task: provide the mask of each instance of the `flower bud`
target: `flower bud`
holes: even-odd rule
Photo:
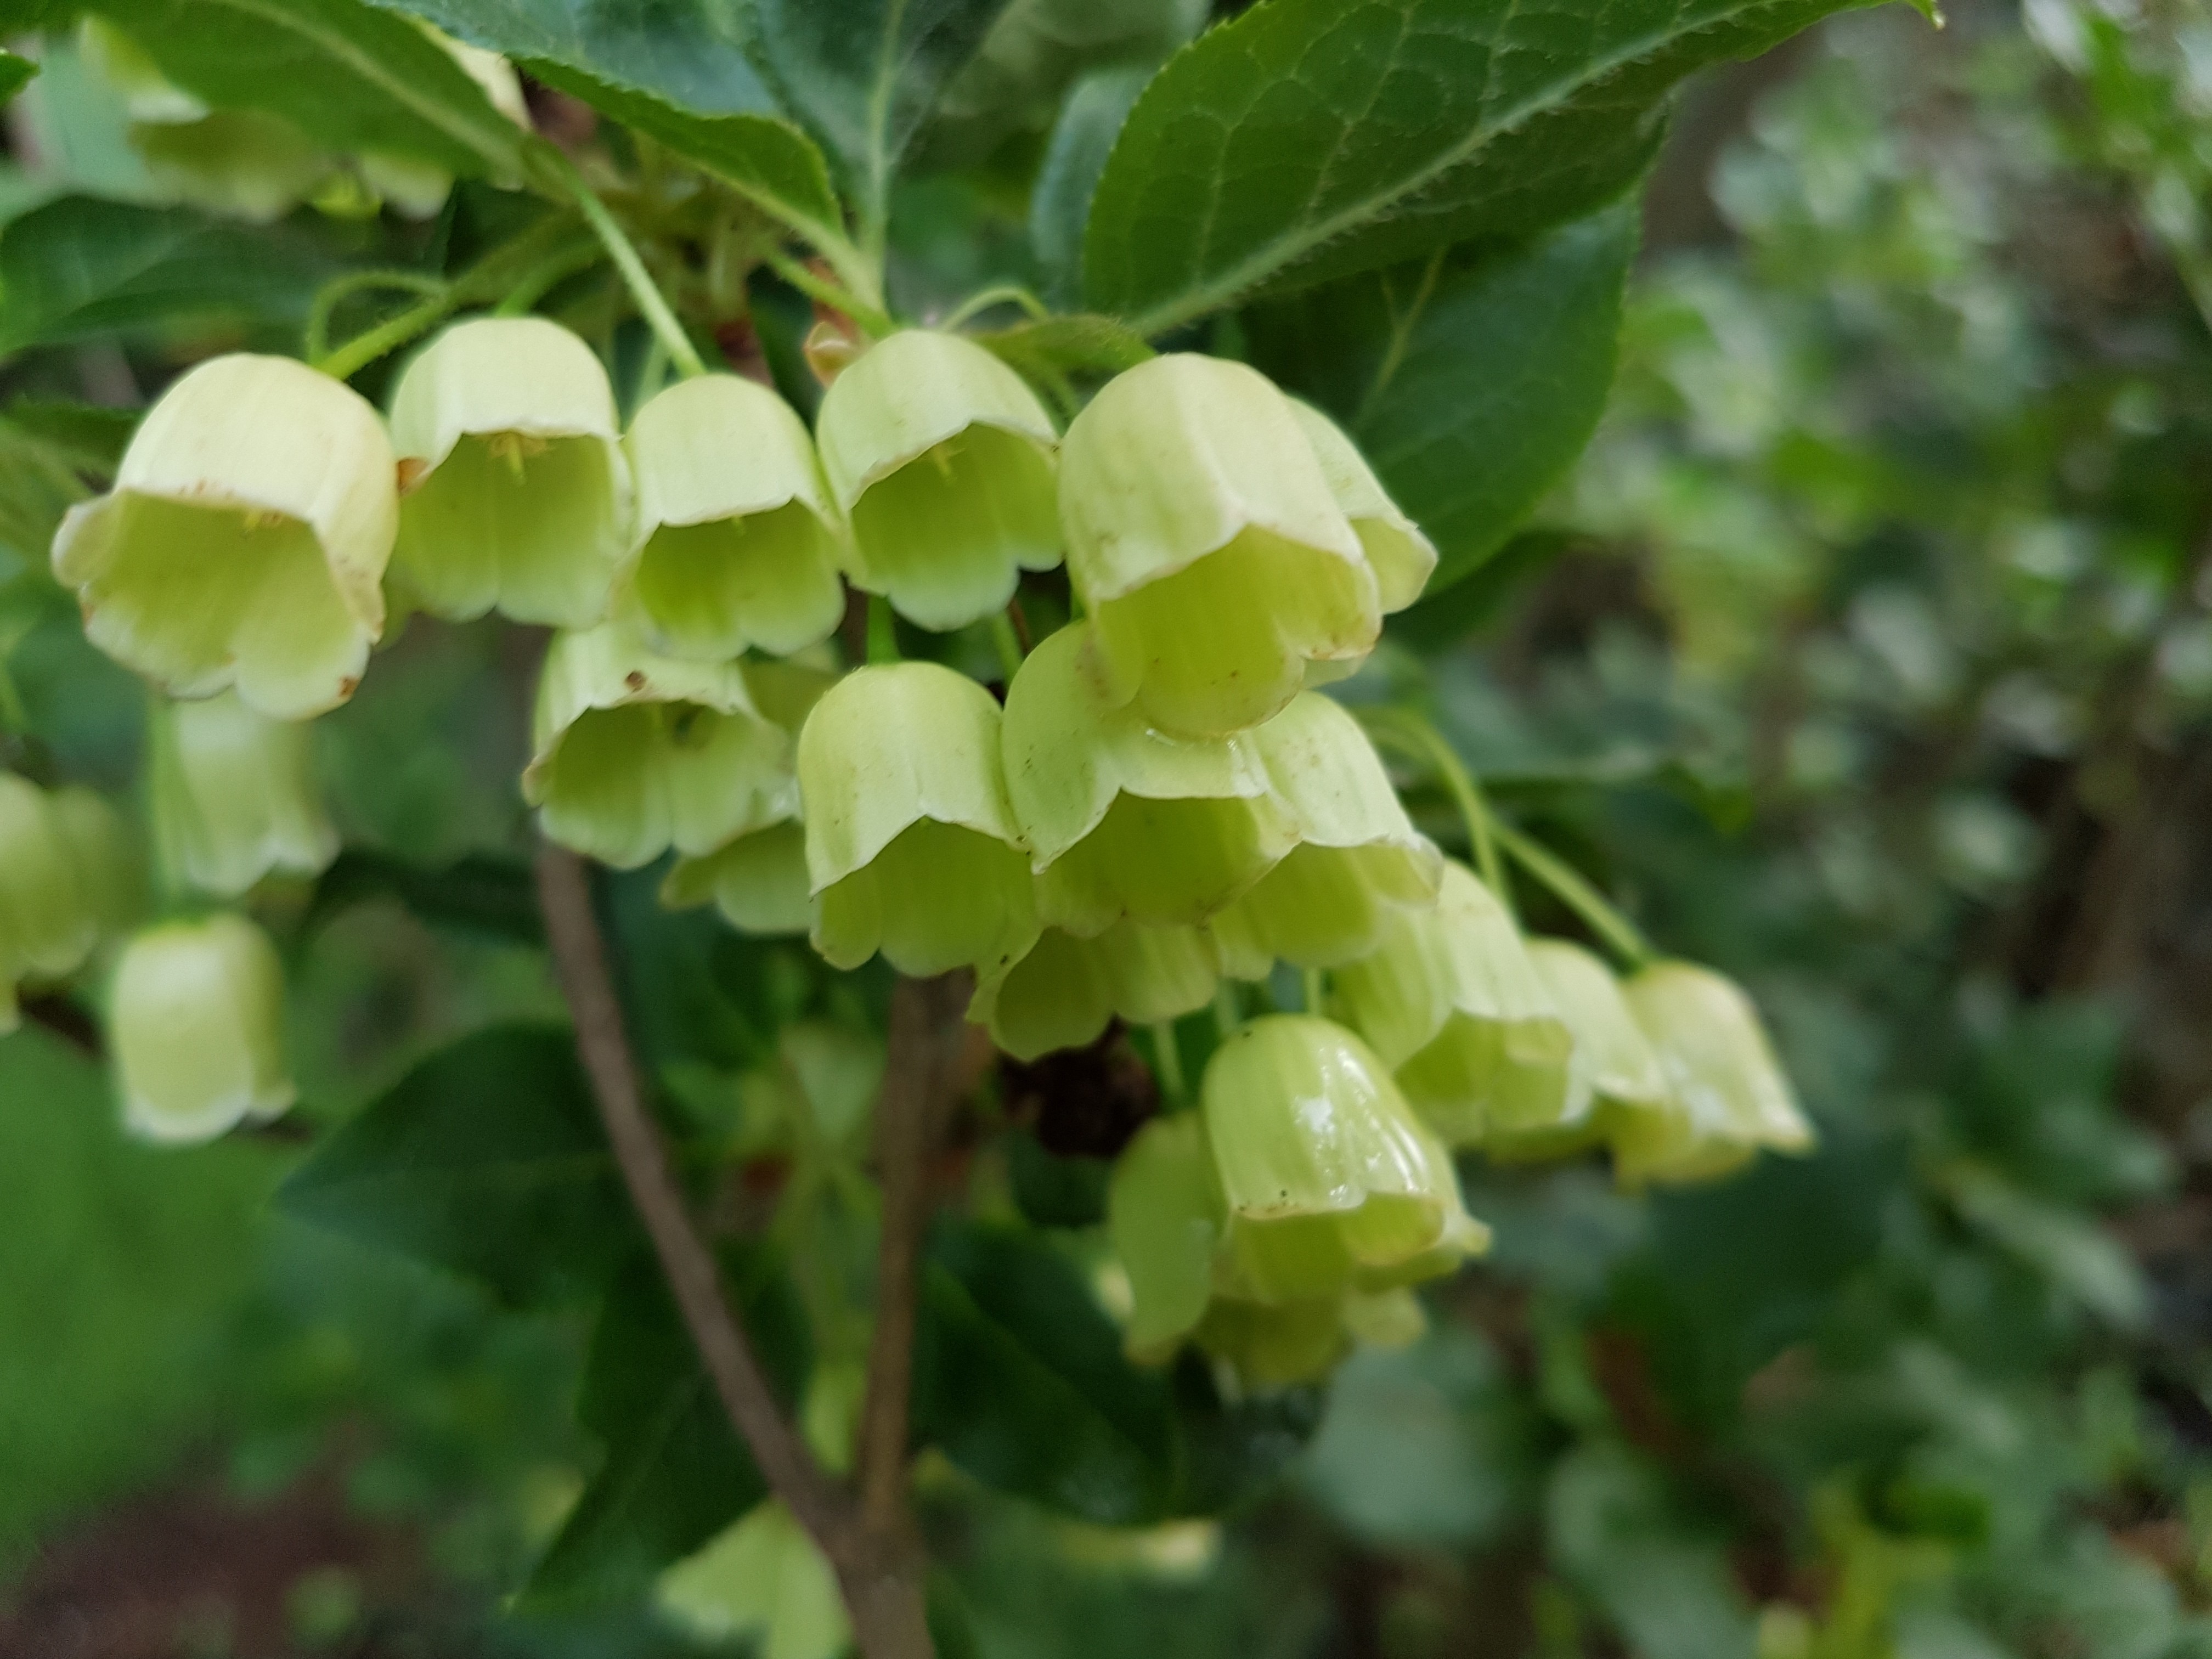
[[[635,587],[657,645],[670,656],[712,661],[727,660],[750,648],[789,654],[829,637],[844,614],[844,594],[838,572],[842,533],[805,425],[775,392],[732,375],[712,374],[678,382],[639,409],[623,442],[637,487]]]
[[[1268,954],[1307,967],[1334,967],[1354,961],[1376,949],[1395,908],[1427,907],[1436,901],[1443,860],[1436,847],[1412,826],[1368,738],[1349,711],[1320,693],[1304,693],[1251,736],[1265,763],[1274,797],[1287,810],[1299,843],[1234,906],[1238,921]]]
[[[1268,775],[1255,747],[1247,739],[1181,739],[1147,726],[1136,710],[1104,705],[1082,672],[1086,629],[1078,624],[1046,639],[1024,661],[1008,690],[1002,741],[1009,797],[1040,877],[1038,899],[1042,919],[1078,934],[1094,935],[1123,915],[1152,925],[1200,923],[1246,890],[1290,850],[1293,838],[1285,814],[1270,797]]]
[[[1372,647],[1379,628],[1378,589],[1356,532],[1336,502],[1287,398],[1254,369],[1208,356],[1182,353],[1153,358],[1113,380],[1072,424],[1063,450],[1060,500],[1073,581],[1095,624],[1091,655],[1110,702],[1134,702],[1146,723],[1176,732],[1218,736],[1247,729],[1278,713],[1301,689],[1309,662],[1358,659]]]
[[[198,701],[158,702],[149,717],[150,811],[158,857],[172,878],[223,897],[239,896],[273,870],[312,876],[328,867],[341,848],[339,836],[327,817],[313,770],[308,725],[271,720],[231,694]]]
[[[1490,890],[1465,866],[1445,862],[1437,907],[1431,912],[1399,911],[1390,917],[1376,952],[1337,971],[1334,986],[1351,1022],[1395,1071],[1398,1083],[1426,1123],[1453,1146],[1486,1143],[1492,1134],[1528,1131],[1556,1124],[1568,1108],[1571,1036],[1558,1012],[1551,988],[1530,960],[1517,928]]]
[[[544,658],[533,720],[533,757],[523,775],[523,793],[539,811],[547,838],[617,868],[635,868],[672,848],[689,856],[703,856],[750,832],[793,817],[797,807],[790,735],[757,710],[739,665],[686,662],[653,654],[635,619],[626,617],[588,630],[556,635]]]
[[[1007,801],[1000,759],[1000,710],[988,691],[971,679],[935,664],[911,662],[859,668],[833,687],[809,714],[798,744],[798,774],[814,918],[811,935],[816,950],[836,967],[856,968],[879,951],[900,972],[920,978],[967,965],[989,971],[1022,957],[1038,935],[1029,862]]]
[[[1355,1284],[1375,1289],[1449,1265],[1480,1243],[1480,1229],[1466,1217],[1449,1154],[1414,1116],[1381,1061],[1352,1031],[1310,1015],[1274,1015],[1252,1022],[1225,1040],[1209,1064],[1202,1090],[1203,1112],[1225,1200],[1238,1294],[1273,1304],[1335,1294]]]
[[[1201,1320],[1211,1297],[1213,1256],[1225,1224],[1223,1204],[1200,1116],[1188,1112],[1152,1121],[1123,1149],[1114,1167],[1108,1191],[1108,1221],[1114,1248],[1129,1280],[1133,1305],[1125,1339],[1133,1356],[1145,1359],[1162,1358]]]
[[[908,329],[869,347],[829,385],[816,423],[822,464],[837,504],[849,520],[857,585],[886,596],[896,611],[925,628],[946,631],[1001,610],[1013,595],[1020,569],[1051,569],[1061,558],[1053,465],[1056,434],[1048,412],[1017,373],[984,348],[957,336]]]
[[[15,1030],[18,1017],[15,988],[21,979],[55,980],[81,966],[97,940],[94,918],[80,891],[76,866],[49,798],[33,784],[15,774],[0,771],[0,1030]]]
[[[207,361],[180,378],[151,408],[129,443],[112,493],[70,508],[56,536],[52,562],[58,579],[79,594],[88,637],[109,654],[178,696],[204,697],[234,685],[245,702],[274,719],[305,719],[344,702],[356,685],[386,617],[380,582],[392,548],[397,511],[392,453],[374,410],[346,386],[290,359],[239,354]]]
[[[1437,562],[1437,550],[1419,527],[1396,506],[1350,439],[1324,414],[1303,400],[1291,398],[1291,406],[1312,448],[1334,497],[1351,523],[1376,577],[1381,611],[1389,615],[1407,608],[1419,598]]]
[[[514,620],[580,630],[603,621],[630,548],[631,488],[607,375],[591,348],[568,330],[541,318],[477,319],[447,328],[408,364],[392,398],[392,432],[404,480],[392,574],[424,609],[439,617],[470,620],[495,608]]]
[[[147,882],[143,852],[124,820],[105,797],[84,786],[65,786],[49,793],[47,805],[72,866],[79,898],[100,939],[114,938],[137,924],[147,903]]]
[[[987,1026],[998,1047],[1024,1061],[1054,1049],[1083,1046],[1097,1039],[1115,1016],[1133,1024],[1152,1024],[1194,1012],[1211,1002],[1218,979],[1213,954],[1201,930],[1188,927],[1155,927],[1124,921],[1087,939],[1049,926],[1019,961],[981,977],[968,1018]]]
[[[1709,969],[1683,962],[1661,962],[1641,969],[1623,984],[1626,1002],[1655,1049],[1671,1093],[1674,1109],[1625,1114],[1613,1134],[1616,1171],[1625,1184],[1714,1179],[1747,1161],[1762,1147],[1790,1153],[1810,1150],[1814,1139],[1752,1003],[1735,983]]]
[[[241,916],[221,913],[197,921],[168,923],[141,933],[130,941],[118,963],[111,993],[108,1026],[129,1129],[151,1140],[177,1143],[206,1140],[247,1120],[264,1121],[283,1115],[296,1095],[282,1054],[283,973],[275,950],[260,929]]]

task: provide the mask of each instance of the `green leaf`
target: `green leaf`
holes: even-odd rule
[[[599,1283],[635,1238],[635,1224],[568,1031],[556,1027],[516,1026],[490,1029],[463,1038],[425,1060],[322,1145],[284,1183],[278,1198],[283,1208],[301,1220],[481,1279],[512,1305],[542,1304]]]
[[[67,451],[10,419],[0,419],[0,548],[11,550],[27,563],[42,567],[56,529],[68,507],[92,493]]]
[[[1072,298],[1079,289],[1084,236],[1094,194],[1119,131],[1153,71],[1149,66],[1121,65],[1094,71],[1079,81],[1069,94],[1054,128],[1031,193],[1030,230],[1032,248],[1056,295]]]
[[[318,880],[305,926],[315,927],[357,903],[386,897],[393,898],[425,921],[495,939],[526,943],[542,942],[543,927],[530,869],[520,860],[493,854],[471,854],[445,867],[431,868],[362,848],[347,848]]]
[[[73,465],[104,478],[112,477],[141,416],[138,410],[58,400],[23,398],[8,406],[5,417],[10,424],[52,447]]]
[[[0,103],[3,103],[11,98],[38,73],[38,64],[11,52],[0,49]]]
[[[1213,30],[1170,61],[1135,105],[1098,185],[1085,240],[1085,295],[1091,307],[1133,318],[1143,333],[1158,334],[1264,289],[1281,289],[1391,264],[1470,239],[1523,236],[1597,206],[1637,179],[1656,149],[1671,88],[1693,70],[1723,58],[1753,56],[1854,0],[1619,0],[1608,5],[1520,4],[1517,0],[1268,0]]]
[[[654,1261],[642,1260],[616,1280],[595,1329],[578,1410],[580,1419],[605,1445],[604,1462],[537,1566],[522,1595],[526,1608],[550,1608],[637,1595],[662,1568],[688,1555],[767,1495],[766,1484],[732,1429]],[[799,1397],[812,1361],[805,1314],[776,1256],[761,1247],[726,1250],[723,1277],[749,1336],[787,1406]]]
[[[168,78],[215,106],[263,109],[283,117],[336,151],[394,151],[434,163],[459,176],[514,170],[525,137],[452,56],[409,21],[356,0],[100,0],[96,7],[143,48]]]
[[[802,131],[776,116],[774,100],[746,55],[744,37],[732,18],[714,8],[659,9],[644,15],[575,0],[374,0],[376,3],[426,19],[458,38],[504,53],[531,75],[677,151],[821,248],[843,242],[839,210],[821,153]]]
[[[337,268],[325,256],[280,229],[255,231],[185,209],[161,209],[66,197],[27,213],[0,230],[0,357],[33,346],[63,343],[113,331],[183,323],[248,322],[293,324],[304,316],[315,287]]]
[[[1580,453],[1597,423],[1613,375],[1624,284],[1638,241],[1634,204],[1624,202],[1518,249],[1479,256],[1446,255],[1346,281],[1254,309],[1247,319],[1255,362],[1343,420],[1389,491],[1437,544],[1441,560],[1427,592],[1438,594],[1488,559]]]

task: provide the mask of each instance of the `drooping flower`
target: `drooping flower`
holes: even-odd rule
[[[1038,935],[1029,860],[1007,800],[1000,755],[1000,710],[987,690],[971,679],[933,663],[903,662],[856,669],[824,695],[805,720],[797,750],[816,949],[836,967],[856,968],[879,951],[900,972],[921,978],[965,965],[990,972],[1023,956]]]
[[[1255,726],[1282,709],[1304,684],[1309,663],[1357,660],[1372,648],[1381,622],[1376,579],[1288,399],[1254,369],[1207,356],[1177,354],[1153,358],[1111,380],[1071,426],[1063,449],[1060,501],[1073,581],[1093,623],[1091,663],[1109,702],[1134,702],[1147,723],[1174,732],[1220,736]]]
[[[634,586],[655,643],[669,655],[708,661],[728,660],[750,647],[787,655],[829,637],[843,615],[844,597],[839,573],[843,534],[808,434],[796,414],[773,392],[733,375],[711,374],[681,381],[658,393],[638,411],[623,441],[637,489]]]
[[[357,684],[386,617],[380,583],[392,549],[397,513],[392,452],[374,409],[344,385],[289,359],[241,354],[211,359],[185,374],[154,404],[131,438],[110,494],[70,508],[54,540],[56,577],[79,595],[91,641],[175,696],[202,697],[234,686],[246,703],[275,719],[306,719],[345,702]]]
[[[283,978],[275,950],[259,927],[239,915],[220,913],[200,921],[167,923],[141,933],[128,943],[117,966],[108,1013],[109,1045],[115,1058],[127,1127],[149,1140],[183,1144],[212,1139],[244,1121],[271,1120],[289,1108],[296,1094],[282,1053]]]
[[[1117,1157],[1108,1189],[1108,1223],[1115,1253],[1129,1281],[1133,1304],[1125,1341],[1133,1356],[1146,1359],[1161,1358],[1200,1323],[1212,1297],[1214,1256],[1227,1220],[1200,1117],[1188,1112],[1149,1122]]]
[[[1012,596],[1021,571],[1048,569],[1060,562],[1060,539],[1054,492],[1055,431],[1048,412],[1017,373],[982,347],[958,336],[908,329],[875,343],[836,377],[824,396],[816,427],[822,464],[836,502],[850,523],[855,582],[887,598],[897,612],[925,628],[945,631],[1000,611]]]
[[[339,852],[340,840],[326,813],[313,770],[309,725],[269,719],[229,693],[201,701],[159,702],[149,721],[149,790],[157,855],[172,878],[212,894],[229,898],[242,894],[274,870],[312,876],[328,867]]]
[[[1155,927],[1125,920],[1088,939],[1047,926],[1034,945],[1015,963],[981,977],[969,1014],[970,1021],[986,1025],[1000,1048],[1025,1061],[1054,1049],[1083,1046],[1097,1039],[1116,1016],[1133,1024],[1152,1024],[1194,1012],[1212,1000],[1218,979],[1214,955],[1202,931],[1193,927]]]
[[[422,608],[447,619],[471,619],[495,609],[514,620],[581,630],[605,620],[630,550],[632,490],[607,374],[590,347],[568,330],[541,318],[480,318],[448,327],[407,365],[392,398],[392,441],[405,478],[392,576]]]
[[[119,814],[104,796],[85,786],[70,784],[48,793],[48,806],[74,872],[78,896],[100,939],[112,939],[136,925],[145,910],[148,883],[143,851]]]
[[[1349,437],[1319,410],[1294,398],[1291,406],[1313,450],[1336,502],[1350,520],[1376,577],[1381,610],[1387,615],[1405,610],[1419,597],[1437,562],[1437,550],[1420,528],[1397,507]]]
[[[1495,1125],[1483,1138],[1484,1151],[1494,1160],[1561,1157],[1598,1141],[1625,1118],[1672,1109],[1672,1097],[1656,1054],[1628,1008],[1619,981],[1603,963],[1583,947],[1563,939],[1537,939],[1526,941],[1528,958],[1552,994],[1556,1007],[1574,1040],[1568,1063],[1566,1099],[1555,1125],[1521,1129]]]
[[[98,936],[95,917],[80,890],[76,870],[49,798],[32,782],[13,773],[0,771],[0,1031],[14,1030],[19,1018],[15,988],[24,979],[57,980],[80,967]]]

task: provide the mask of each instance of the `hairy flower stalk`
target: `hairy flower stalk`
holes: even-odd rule
[[[296,1093],[283,1056],[283,974],[274,947],[258,927],[240,916],[220,913],[200,921],[168,923],[142,933],[130,941],[118,961],[110,995],[107,1024],[128,1128],[148,1139],[178,1144],[210,1139],[246,1121],[273,1119],[289,1109]]]
[[[326,813],[313,772],[310,726],[269,719],[230,693],[198,702],[158,702],[149,714],[149,799],[157,858],[170,881],[223,897],[236,897],[273,871],[313,876],[330,866],[339,852],[339,838]]]
[[[850,521],[854,580],[923,628],[957,629],[1001,611],[1013,594],[1021,570],[1048,570],[1060,562],[1060,536],[1054,493],[1056,432],[1048,412],[1019,375],[983,348],[957,336],[910,329],[872,346],[836,376],[825,394],[816,427],[821,460],[836,503]]]
[[[71,508],[57,532],[52,560],[57,578],[79,595],[88,637],[109,654],[177,697],[204,697],[234,687],[246,703],[273,719],[307,719],[345,702],[357,684],[386,618],[380,581],[392,550],[397,514],[392,451],[374,409],[347,386],[289,359],[240,354],[212,359],[183,375],[154,405],[132,436],[110,494]]]

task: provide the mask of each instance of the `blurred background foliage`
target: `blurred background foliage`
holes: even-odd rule
[[[1849,16],[1692,88],[1650,191],[1614,394],[1595,445],[1531,524],[1471,578],[1407,615],[1368,675],[1430,705],[1510,815],[1603,880],[1662,945],[1741,976],[1773,1020],[1824,1146],[1709,1190],[1626,1197],[1594,1166],[1468,1169],[1469,1206],[1497,1228],[1495,1255],[1434,1296],[1426,1338],[1351,1360],[1287,1474],[1225,1521],[1121,1531],[1050,1518],[940,1467],[925,1480],[925,1517],[978,1655],[1769,1659],[2192,1659],[2212,1655],[2212,11],[2183,0],[1966,0],[1939,33],[1903,7]],[[0,1651],[10,1655],[647,1656],[742,1650],[752,1638],[665,1585],[658,1612],[502,1612],[595,1462],[570,1413],[589,1338],[580,1316],[505,1310],[460,1283],[284,1218],[266,1202],[304,1143],[273,1134],[175,1154],[123,1142],[97,1065],[49,1026],[0,1042]],[[339,876],[299,895],[294,1038],[310,1114],[335,1123],[450,1036],[558,1008],[496,865],[521,822],[503,763],[520,722],[489,630],[416,627],[326,732],[322,757],[351,847]],[[87,647],[62,597],[20,574],[6,586],[0,714],[82,777],[130,776],[138,693]],[[112,456],[125,428],[56,400],[128,401],[132,362],[92,318],[79,345],[8,369],[6,574],[32,566],[81,464]],[[707,923],[652,920],[686,994],[641,997],[695,1062],[702,1119],[810,1075],[804,1055],[761,1055],[742,1009],[816,996],[758,952],[732,969]],[[0,213],[69,191],[148,193],[103,94],[59,48],[18,106]],[[909,188],[895,227],[914,266],[957,289],[998,273],[1022,229],[988,167]],[[204,281],[252,287],[262,325],[281,337],[359,225],[304,210],[247,270],[205,225]],[[1048,1217],[1082,1175],[1018,1136],[973,1177]],[[378,856],[459,872],[435,931],[392,897]],[[783,1621],[775,1659],[808,1659],[801,1620]],[[1265,355],[1267,317],[1214,342]],[[1527,890],[1532,925],[1571,929]]]

